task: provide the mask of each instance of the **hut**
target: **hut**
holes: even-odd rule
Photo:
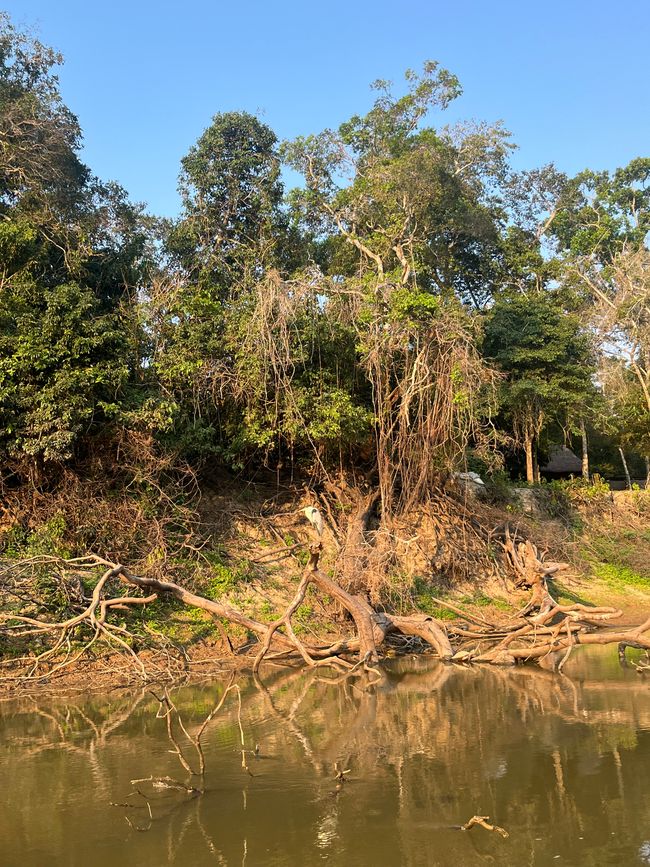
[[[549,460],[545,465],[540,467],[540,471],[541,475],[548,479],[555,479],[568,478],[572,476],[580,476],[582,472],[582,463],[580,458],[570,449],[564,445],[559,446],[552,446],[549,451]]]

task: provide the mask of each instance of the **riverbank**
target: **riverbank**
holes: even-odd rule
[[[86,654],[59,671],[20,678],[25,666],[17,662],[14,671],[10,660],[5,659],[0,687],[0,702],[22,697],[92,695],[145,687],[152,690],[221,679],[233,672],[243,676],[250,675],[260,644],[253,640],[234,647],[229,639],[214,637],[177,643],[163,651],[159,648],[137,649],[133,656],[105,647],[92,654]],[[605,582],[596,580],[591,582],[571,582],[571,590],[563,586],[558,593],[558,601],[563,604],[578,600],[587,605],[601,605],[605,603],[622,610],[621,616],[610,622],[610,629],[632,628],[650,617],[650,594],[635,588],[612,588]],[[507,628],[516,612],[516,605],[483,596],[472,598],[462,594],[454,594],[439,602],[444,626],[468,626],[475,618]],[[404,657],[422,660],[423,664],[436,655],[423,645],[408,647],[398,643],[386,648],[379,667]],[[265,662],[262,670],[290,669],[299,670],[302,665],[301,659]],[[196,619],[191,617],[183,623],[182,612],[177,612],[176,629],[196,627]],[[318,637],[325,645],[333,642],[336,636],[322,631]],[[450,608],[466,611],[468,620],[455,616]],[[583,649],[577,647],[573,656],[581,654]],[[474,667],[483,668],[482,663],[473,663]],[[543,662],[542,668],[553,668]]]
[[[531,575],[545,574],[551,600],[589,615],[589,607],[601,608],[611,629],[638,626],[650,614],[650,545],[645,492],[607,495],[601,489],[549,487],[530,490],[540,505],[531,515],[513,501],[466,500],[454,489],[407,516],[389,532],[377,528],[372,497],[340,484],[329,496],[338,498],[339,514],[320,496],[324,527],[317,555],[317,571],[307,575],[305,568],[315,539],[302,511],[315,495],[293,488],[271,498],[269,488],[203,487],[196,514],[202,546],[188,545],[183,556],[167,554],[161,563],[149,557],[136,562],[140,577],[107,560],[69,559],[69,535],[63,522],[32,530],[16,552],[31,556],[3,561],[0,573],[7,603],[2,614],[0,693],[92,688],[117,688],[137,682],[173,683],[209,672],[252,667],[269,625],[290,611],[292,635],[281,625],[272,654],[292,650],[299,657],[344,640],[347,664],[353,664],[364,617],[394,618],[386,644],[372,648],[377,657],[422,650],[428,643],[445,656],[437,637],[448,631],[463,662],[484,655],[486,629],[497,635],[509,630],[531,599]],[[511,663],[526,657],[522,646],[516,655],[498,661]],[[530,562],[518,561],[525,547]]]

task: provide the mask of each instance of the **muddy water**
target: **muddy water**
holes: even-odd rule
[[[157,703],[148,692],[36,701],[23,699],[0,705],[0,864],[4,867],[204,865],[396,865],[633,865],[650,863],[650,682],[633,671],[621,671],[613,649],[595,649],[571,660],[565,677],[534,670],[467,669],[419,659],[394,662],[383,682],[364,690],[360,681],[332,682],[329,673],[266,672],[260,684],[241,678],[241,702],[233,690],[203,736],[207,771],[203,784],[187,775],[173,752]],[[222,682],[177,689],[171,694],[190,732],[194,732],[225,688]],[[508,839],[479,827],[464,832],[457,827],[479,813],[509,831]],[[205,791],[200,796],[131,779],[164,776]],[[342,785],[334,780],[334,763],[350,771]],[[241,731],[247,764],[251,773],[242,770]],[[197,757],[190,747],[186,753],[194,765]]]

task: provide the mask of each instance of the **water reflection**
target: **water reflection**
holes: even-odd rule
[[[650,863],[650,790],[650,694],[646,679],[618,667],[615,650],[576,654],[565,677],[533,669],[459,668],[420,659],[397,660],[381,682],[367,689],[360,680],[339,681],[321,672],[265,671],[263,680],[241,679],[241,712],[234,692],[204,736],[207,770],[204,795],[196,796],[171,788],[145,791],[153,809],[150,823],[143,798],[139,804],[130,780],[165,776],[184,782],[188,778],[172,751],[155,697],[146,692],[79,699],[19,700],[0,706],[0,732],[4,760],[0,766],[0,786],[6,797],[0,816],[0,863],[24,867],[133,864],[313,865],[327,861],[336,865],[542,865],[546,864],[617,865]],[[226,683],[180,688],[171,694],[192,735],[216,702]],[[510,831],[508,840],[479,827],[465,833],[457,828],[477,813]],[[242,770],[240,721],[243,732],[251,776]],[[109,807],[110,802],[135,804],[132,809]],[[335,769],[351,771],[337,781]]]

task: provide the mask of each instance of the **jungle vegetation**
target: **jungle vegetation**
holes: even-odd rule
[[[399,520],[426,505],[460,471],[477,470],[485,477],[522,478],[534,485],[553,445],[572,444],[583,456],[583,472],[643,478],[650,472],[650,157],[640,157],[612,172],[587,169],[570,178],[550,164],[522,172],[512,168],[513,140],[503,124],[478,121],[445,125],[445,108],[462,93],[459,79],[432,60],[400,82],[376,81],[371,109],[333,128],[281,142],[269,126],[247,111],[216,113],[179,166],[180,213],[172,220],[152,215],[117,183],[98,179],[80,157],[80,122],[62,100],[56,71],[63,58],[2,15],[0,19],[0,554],[11,557],[94,555],[85,563],[109,565],[108,580],[127,576],[120,563],[136,562],[143,577],[130,576],[130,583],[188,601],[185,588],[171,591],[158,580],[197,547],[192,502],[203,478],[225,473],[245,484],[261,477],[321,494],[330,527],[339,526],[337,573],[345,577],[343,590],[318,568],[318,551],[295,610],[312,582],[347,609],[357,624],[361,648],[374,655],[372,629],[418,635],[435,627],[373,610],[369,604],[389,603]],[[492,536],[473,533],[470,517],[442,504],[460,536],[444,568],[456,575],[460,551],[468,573],[493,569]],[[511,569],[536,591],[540,618],[554,608],[535,545],[519,550],[507,531],[502,544]],[[228,588],[232,576],[214,549],[201,549],[215,597]],[[267,627],[213,600],[203,609],[264,636]],[[286,177],[302,179],[289,190]]]

